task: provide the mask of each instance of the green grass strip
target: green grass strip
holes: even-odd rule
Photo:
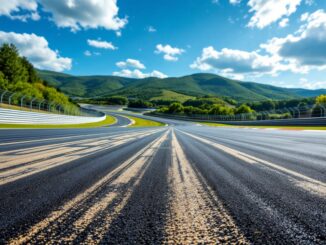
[[[78,124],[58,125],[43,125],[23,124],[0,124],[0,128],[6,128],[25,129],[39,129],[60,128],[92,128],[103,127],[111,125],[116,122],[116,118],[112,116],[109,116],[107,115],[105,120],[99,122],[91,123]]]
[[[157,121],[154,121],[146,119],[135,117],[127,115],[123,115],[136,122],[128,127],[152,127],[165,126],[165,124]]]

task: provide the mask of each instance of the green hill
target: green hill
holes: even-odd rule
[[[203,73],[180,77],[172,77],[164,79],[155,78],[135,79],[112,76],[74,76],[61,73],[46,71],[38,71],[40,76],[51,85],[55,86],[65,93],[72,96],[89,98],[92,97],[100,97],[116,95],[120,95],[135,98],[139,98],[148,100],[152,99],[169,99],[178,97],[183,98],[199,96],[210,95],[221,97],[229,97],[239,101],[258,101],[270,99],[278,100],[300,98],[304,97],[315,96],[326,93],[326,89],[317,90],[295,89],[290,89],[250,82],[243,82],[230,79],[216,75]]]

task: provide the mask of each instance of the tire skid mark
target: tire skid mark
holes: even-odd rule
[[[94,239],[99,237],[99,228],[104,235],[108,228],[112,219],[119,214],[119,212],[127,202],[131,194],[133,189],[141,179],[147,167],[158,148],[167,137],[168,132],[166,132],[154,140],[146,147],[134,155],[88,189],[84,192],[68,202],[59,209],[54,211],[45,219],[30,228],[28,232],[10,240],[9,244],[25,244],[30,242],[40,244],[53,243],[57,240],[57,243],[71,243],[77,239],[81,238],[80,234],[92,224],[96,220],[100,217],[105,219],[105,224],[101,224],[101,227],[96,227],[96,238],[88,233],[85,238],[89,243],[94,243]],[[59,233],[63,231],[62,227],[64,227],[66,237]]]
[[[44,142],[58,140],[77,140],[80,138],[89,138],[87,137],[93,138],[97,136],[104,136],[102,135],[106,133],[96,133],[92,134],[76,135],[67,136],[53,137],[54,138],[37,139],[25,140],[12,142],[0,143],[0,146],[6,146],[24,144],[40,142]],[[107,134],[106,137],[117,135],[119,135],[119,132],[115,132],[112,134]],[[128,133],[127,131],[126,133]]]
[[[86,137],[93,137],[99,135],[103,135],[103,133],[98,133],[94,134],[80,135],[73,136],[75,135],[70,136],[56,137],[54,138],[38,139],[33,140],[19,141],[14,142],[0,143],[0,146],[15,145],[19,144],[32,143],[56,140],[69,139],[75,139]]]
[[[298,187],[324,198],[326,197],[326,183],[314,179],[292,170],[286,168],[279,165],[242,152],[223,145],[219,144],[207,139],[193,135],[183,131],[179,131],[199,141],[209,145],[215,148],[223,151],[234,157],[239,159],[246,163],[259,165],[267,168],[278,173],[278,174],[288,177],[289,181],[293,183]]]
[[[128,141],[126,140],[113,139],[115,140],[108,141],[108,144],[103,144],[103,146],[98,146],[91,148],[81,145],[80,146],[76,145],[63,148],[58,148],[54,149],[52,155],[47,156],[47,153],[37,155],[33,155],[34,158],[27,155],[23,159],[19,159],[19,165],[15,161],[13,166],[9,166],[5,169],[2,169],[0,176],[1,181],[0,184],[3,184],[6,179],[11,177],[20,175],[20,172],[26,173],[38,170],[45,168],[47,169],[57,163],[65,163],[73,159],[88,155],[89,154],[93,154],[101,150],[105,150],[124,143]],[[133,140],[143,136],[149,135],[147,134],[142,134],[131,138],[128,140]],[[13,162],[9,162],[10,165]],[[8,169],[10,171],[4,171]]]
[[[22,160],[26,159],[26,153],[31,157],[37,157],[41,151],[47,151],[47,154],[50,155],[52,151],[58,148],[68,146],[74,145],[79,146],[83,146],[87,147],[88,146],[97,145],[108,142],[108,140],[118,140],[128,138],[139,135],[149,133],[148,131],[146,132],[125,133],[120,135],[106,136],[89,139],[85,139],[77,141],[73,141],[61,143],[57,143],[49,144],[43,146],[39,146],[28,148],[19,149],[11,150],[4,152],[0,152],[1,157],[0,162],[1,166],[6,163],[10,160],[15,160],[9,163],[13,164]]]
[[[208,244],[227,243],[248,244],[240,230],[238,229],[233,220],[216,196],[211,188],[206,184],[204,179],[192,166],[188,160],[181,146],[176,137],[174,131],[172,134],[172,165],[169,171],[169,182],[172,192],[170,198],[170,209],[168,213],[166,228],[165,230],[167,243],[174,244]]]
[[[317,241],[321,241],[319,235],[314,232],[311,232],[310,228],[305,223],[293,221],[291,216],[284,215],[279,209],[279,208],[269,201],[262,197],[257,193],[253,191],[245,184],[240,180],[242,179],[235,178],[233,174],[226,169],[217,165],[218,167],[217,171],[219,171],[220,175],[224,181],[226,181],[231,190],[235,190],[238,194],[242,195],[241,200],[246,200],[246,207],[253,207],[258,208],[258,212],[266,219],[271,223],[269,225],[276,228],[278,233],[288,239],[293,243],[297,244],[304,240],[309,244],[313,244]],[[258,239],[262,242],[260,239],[265,239],[269,240],[272,237],[266,238],[259,237],[264,233],[259,230],[251,230],[249,235],[247,231],[246,235],[250,240],[255,241]],[[215,162],[215,159],[208,155],[204,161]],[[233,216],[237,217],[237,210],[233,210]],[[179,130],[181,132],[190,137],[192,135]],[[200,140],[197,141],[205,143]],[[210,146],[211,144],[214,142],[210,142]],[[252,240],[252,237],[256,238]],[[218,189],[218,185],[216,188]]]
[[[24,162],[15,168],[9,168],[8,171],[1,171],[0,176],[0,185],[8,183],[27,176],[33,174],[46,170],[50,168],[70,162],[74,160],[106,150],[126,143],[152,134],[158,131],[153,132],[139,133],[140,134],[121,137],[116,138],[108,140],[109,143],[98,146],[88,147],[81,145],[81,147],[74,146],[70,146],[70,150],[64,150],[60,148],[56,149],[58,154],[57,156],[50,156],[47,158],[45,157],[46,153],[36,156],[36,160]],[[28,155],[24,157],[28,160]]]
[[[314,145],[315,150],[319,148],[319,154],[308,151],[303,151],[299,152],[293,149],[293,145],[296,143],[300,148],[303,143],[299,144],[294,141],[290,141],[291,146],[286,145],[282,144],[280,145],[273,141],[272,143],[263,143],[256,139],[249,138],[249,140],[242,139],[236,138],[235,142],[235,135],[227,136],[223,135],[223,137],[217,139],[221,144],[232,145],[229,147],[236,146],[234,147],[244,148],[250,152],[254,152],[258,150],[257,149],[263,152],[264,156],[272,158],[276,155],[285,154],[290,156],[294,160],[286,162],[292,166],[296,166],[298,160],[300,160],[303,167],[307,169],[317,171],[315,172],[320,172],[320,169],[310,165],[309,162],[310,159],[313,158],[315,164],[322,165],[325,161],[326,154],[320,154],[324,149],[322,144]],[[207,135],[206,138],[208,139],[217,140],[216,135]],[[200,136],[206,137],[200,134],[198,135]],[[302,162],[306,160],[308,162]]]

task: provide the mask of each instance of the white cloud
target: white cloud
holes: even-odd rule
[[[238,50],[229,49],[225,48],[220,51],[215,50],[213,47],[207,47],[203,49],[201,56],[196,59],[194,63],[190,67],[193,69],[198,69],[202,71],[212,71],[217,72],[221,74],[226,74],[239,77],[239,75],[244,75],[242,74],[257,76],[264,74],[275,74],[276,71],[277,61],[272,59],[268,56],[260,55],[257,51],[249,52]]]
[[[18,19],[24,21],[28,19],[37,20],[41,17],[39,15],[37,12],[38,5],[36,1],[37,0],[1,0],[0,9],[0,16],[3,15],[8,17],[12,19]]]
[[[128,59],[125,61],[121,61],[116,63],[117,67],[122,68],[127,68],[129,67],[139,69],[144,69],[146,68],[144,64],[143,64],[138,60],[132,59]]]
[[[127,23],[128,20],[119,18],[118,15],[119,9],[117,5],[117,0],[58,0],[38,0],[43,7],[44,11],[51,13],[52,19],[58,27],[63,27],[70,28],[74,31],[80,30],[82,28],[86,29],[91,28],[104,28],[108,30],[112,30],[117,31],[124,27]]]
[[[229,1],[232,5],[236,5],[240,4],[241,0],[229,0]]]
[[[326,81],[309,81],[305,78],[301,78],[299,82],[299,86],[303,88],[310,89],[322,89],[326,88]]]
[[[167,78],[168,76],[165,74],[159,71],[155,70],[151,72],[149,76],[151,77],[155,77],[163,79],[163,78]]]
[[[156,32],[157,31],[156,28],[152,27],[154,26],[149,26],[147,29],[148,32]]]
[[[43,37],[32,34],[28,34],[26,33],[22,34],[11,32],[6,32],[0,31],[0,44],[7,43],[12,43],[18,48],[20,55],[27,57],[30,61],[36,68],[43,69],[58,71],[68,70],[71,69],[72,63],[72,59],[70,58],[61,57],[58,51],[55,51],[49,48],[47,40]]]
[[[289,16],[294,13],[301,2],[301,0],[249,0],[248,5],[250,8],[249,12],[253,12],[254,13],[250,20],[248,24],[249,27],[256,27],[261,29],[277,21],[285,16]]]
[[[99,56],[102,54],[99,52],[92,52],[88,50],[86,50],[85,52],[84,50],[84,55],[89,57],[92,56]]]
[[[92,53],[88,50],[87,49],[84,53],[85,56],[92,56]]]
[[[150,77],[165,78],[168,76],[159,71],[155,70],[150,73],[144,73],[141,71],[137,69],[133,70],[125,69],[117,72],[113,72],[113,75],[118,76],[133,78],[137,78],[138,79]]]
[[[115,50],[118,48],[116,47],[110,42],[98,40],[94,40],[88,39],[87,41],[88,45],[96,48],[107,49]]]
[[[288,18],[284,18],[279,22],[279,26],[282,28],[286,27],[287,25],[288,27],[289,19]]]
[[[23,21],[30,19],[37,20],[41,18],[38,12],[37,13],[38,4],[41,5],[43,10],[50,13],[51,17],[50,19],[59,27],[69,28],[73,31],[77,31],[83,28],[85,29],[94,28],[104,28],[104,29],[117,31],[117,34],[122,32],[118,32],[127,24],[127,18],[119,18],[118,13],[119,13],[119,9],[117,5],[117,0],[41,0],[1,0],[0,9],[0,15],[4,15],[14,19],[19,19]]]
[[[326,69],[326,14],[323,10],[319,10],[311,14],[303,14],[300,20],[304,22],[301,26],[298,31],[283,38],[273,38],[266,43],[261,45],[261,48],[265,49],[270,54],[278,59],[282,60],[285,69],[298,73],[307,73],[313,69],[320,70]]]
[[[175,47],[168,45],[163,46],[162,44],[158,44],[156,47],[155,53],[158,54],[163,53],[164,55],[164,59],[168,61],[177,61],[178,59],[177,55],[178,56],[185,52],[185,50]]]

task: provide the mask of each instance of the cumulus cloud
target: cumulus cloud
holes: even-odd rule
[[[248,24],[249,27],[256,27],[261,29],[277,21],[285,16],[289,16],[295,12],[296,12],[297,8],[300,4],[302,0],[249,0],[248,5],[250,8],[249,12],[252,12],[253,14]]]
[[[92,52],[88,50],[86,50],[85,52],[84,50],[84,55],[89,57],[92,56],[99,56],[102,54],[99,52]]]
[[[240,77],[239,75],[245,74],[249,75],[274,74],[276,69],[276,65],[275,61],[268,56],[264,56],[255,51],[249,52],[238,50],[229,49],[225,48],[220,51],[215,50],[213,47],[207,47],[203,49],[201,56],[196,59],[194,63],[190,67],[193,69],[198,69],[202,71],[214,71],[219,73],[224,74]]]
[[[58,71],[70,70],[72,65],[72,59],[70,58],[61,57],[58,51],[50,49],[47,41],[44,37],[38,36],[34,34],[28,34],[26,33],[22,34],[11,32],[6,32],[0,31],[0,44],[7,43],[12,43],[18,48],[20,55],[27,57],[36,68],[43,69]]]
[[[313,69],[321,70],[326,69],[326,14],[323,10],[319,10],[311,14],[306,14],[302,15],[301,20],[303,23],[298,31],[283,38],[274,38],[265,43],[260,46],[273,56],[281,59],[286,66],[288,70],[299,73],[306,73]]]
[[[118,48],[116,47],[110,42],[98,40],[94,40],[88,39],[87,41],[88,45],[93,47],[103,49],[108,49],[115,50]]]
[[[168,76],[159,71],[155,70],[150,73],[144,73],[138,69],[132,70],[127,69],[123,69],[123,70],[117,72],[113,72],[113,75],[118,76],[133,78],[142,79],[140,78],[155,77],[160,78],[162,79],[167,77]]]
[[[157,31],[156,28],[152,27],[154,26],[149,26],[147,29],[148,32],[156,32]]]
[[[87,56],[92,56],[92,54],[89,50],[85,50],[87,51],[84,51],[84,55]]]
[[[168,61],[176,61],[178,60],[178,56],[185,52],[185,50],[175,47],[170,46],[172,45],[166,45],[158,44],[156,47],[155,53],[158,54],[162,53],[164,54],[163,58]]]
[[[0,15],[3,15],[8,17],[12,19],[18,19],[24,21],[28,19],[36,20],[40,19],[40,17],[37,11],[38,5],[36,1],[37,0],[2,0],[0,6]]]
[[[283,28],[287,26],[288,26],[289,20],[288,18],[286,18],[282,19],[279,23],[279,27]]]
[[[235,5],[240,4],[241,0],[229,0],[229,2],[233,5]]]
[[[58,27],[65,27],[69,28],[74,31],[78,31],[82,28],[86,29],[91,28],[104,28],[108,30],[112,30],[117,31],[124,27],[127,23],[127,19],[118,17],[119,8],[118,8],[116,0],[98,0],[94,1],[86,0],[39,0],[39,1],[43,7],[44,11],[51,13],[52,19]]]
[[[326,13],[323,9],[310,14],[306,13],[301,16],[301,26],[297,31],[282,38],[273,38],[266,42],[260,45],[260,50],[250,52],[225,48],[219,51],[215,50],[212,46],[203,49],[201,56],[196,59],[191,68],[203,71],[211,71],[232,77],[269,75],[276,76],[281,72],[286,71],[290,71],[294,73],[308,73],[313,70],[326,70]],[[307,86],[316,87],[324,85],[322,82],[316,82],[311,85],[307,85],[308,81],[301,86],[309,87]]]
[[[0,15],[4,15],[14,19],[19,19],[25,21],[28,19],[38,20],[40,17],[38,11],[38,4],[42,6],[43,11],[50,13],[51,19],[58,27],[69,28],[73,31],[77,31],[83,28],[85,29],[94,28],[103,28],[109,30],[113,30],[119,33],[119,30],[123,28],[127,23],[127,19],[118,17],[119,9],[117,5],[117,0],[38,0],[1,0],[0,9]]]
[[[321,89],[326,88],[326,81],[309,81],[309,80],[305,78],[301,78],[299,82],[299,86],[303,88],[310,89]]]
[[[128,59],[125,61],[121,61],[116,63],[117,67],[122,68],[129,68],[127,67],[139,69],[144,69],[146,68],[144,64],[143,64],[138,60],[132,59]]]

